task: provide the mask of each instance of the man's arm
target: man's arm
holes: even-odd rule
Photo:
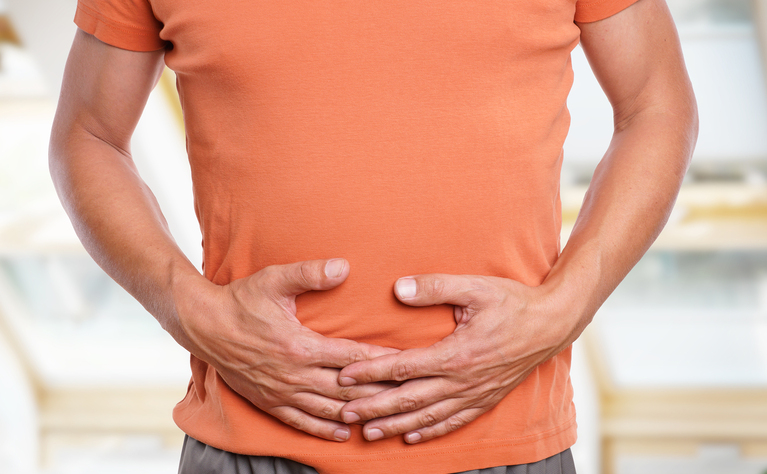
[[[230,386],[261,409],[296,428],[322,438],[344,442],[350,435],[349,427],[339,421],[342,401],[375,394],[389,385],[371,384],[358,390],[336,384],[338,369],[354,362],[395,351],[340,339],[328,339],[303,327],[295,317],[295,296],[308,290],[326,290],[341,284],[349,274],[349,263],[342,259],[310,261],[271,267],[226,286],[217,286],[205,279],[183,255],[171,235],[156,200],[139,175],[130,155],[130,138],[163,67],[163,52],[139,53],[114,48],[79,30],[68,61],[50,143],[50,169],[59,195],[84,246],[103,269],[142,303],[181,346],[214,366]]]
[[[422,275],[399,279],[394,291],[401,302],[415,306],[455,304],[456,331],[429,348],[410,350],[345,367],[339,375],[339,383],[348,385],[383,380],[407,381],[400,386],[367,399],[350,401],[343,410],[344,421],[367,421],[363,432],[369,440],[404,434],[407,443],[422,442],[460,428],[491,408],[527,377],[534,368],[570,345],[590,322],[595,312],[650,246],[668,219],[690,159],[698,133],[696,105],[673,22],[663,0],[642,0],[618,14],[596,23],[580,24],[582,47],[615,112],[614,137],[594,176],[569,241],[544,282],[539,287],[529,287],[508,279],[476,276]]]

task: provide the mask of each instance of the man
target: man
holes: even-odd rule
[[[69,60],[51,142],[51,169],[59,193],[85,246],[104,269],[139,300],[192,356],[192,380],[186,397],[174,410],[174,420],[187,434],[180,472],[280,472],[283,468],[322,473],[388,472],[441,473],[533,464],[545,472],[574,472],[568,450],[576,436],[569,376],[569,348],[610,293],[651,244],[669,215],[698,134],[695,103],[670,15],[662,0],[444,2],[391,0],[384,2],[80,0],[76,20],[79,28]],[[130,136],[164,64],[177,73],[204,252],[204,276],[200,275],[176,247],[153,196],[135,171],[129,152]],[[572,81],[569,53],[580,42],[616,113],[613,141],[596,171],[570,240],[560,253],[559,175],[569,119],[565,103]]]

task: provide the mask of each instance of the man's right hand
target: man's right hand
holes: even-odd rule
[[[349,274],[349,264],[344,260],[302,262],[290,265],[269,267],[226,286],[215,285],[204,278],[182,253],[174,241],[155,198],[138,173],[130,153],[130,139],[148,97],[163,68],[164,51],[134,52],[108,45],[78,29],[66,67],[62,91],[51,136],[50,159],[51,174],[60,197],[84,246],[100,266],[154,315],[160,323],[179,344],[217,369],[227,383],[253,404],[291,426],[321,438],[342,441],[349,438],[349,427],[340,422],[339,413],[344,401],[371,395],[388,387],[383,384],[341,388],[336,382],[338,369],[352,363],[397,351],[344,340],[325,338],[301,325],[295,315],[295,296],[309,290],[328,290],[342,283]]]
[[[187,301],[199,301],[201,296],[209,300],[202,306],[191,306],[179,300],[179,319],[184,332],[199,350],[200,355],[215,368],[229,386],[256,406],[290,426],[321,438],[345,442],[350,436],[350,428],[340,420],[340,412],[346,401],[370,396],[393,386],[381,383],[344,387],[337,383],[339,369],[355,362],[393,353],[398,350],[341,339],[327,338],[303,326],[296,317],[295,296],[310,290],[328,290],[341,284],[349,274],[349,263],[343,259],[305,261],[287,265],[269,266],[254,274],[224,286],[207,285],[208,295],[189,295]],[[209,298],[213,298],[215,305],[211,307]]]

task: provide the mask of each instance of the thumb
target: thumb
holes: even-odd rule
[[[331,289],[341,284],[348,277],[350,270],[349,263],[344,259],[339,258],[335,259],[312,260],[283,265],[275,265],[267,268],[267,276],[275,293],[281,296],[291,296],[298,295],[311,290],[326,290]]]
[[[425,274],[400,278],[395,284],[395,294],[400,301],[411,306],[424,306],[444,304],[450,304],[458,306],[468,306],[478,301],[481,297],[481,292],[475,280],[479,277],[460,275],[438,274]]]

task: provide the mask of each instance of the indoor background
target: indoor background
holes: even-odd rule
[[[767,0],[668,0],[678,28],[700,110],[700,137],[691,168],[670,221],[656,243],[599,312],[595,321],[575,346],[573,374],[579,418],[579,440],[574,449],[579,474],[761,474],[767,472],[767,81]],[[176,473],[182,435],[171,420],[171,408],[183,397],[189,377],[188,357],[144,309],[100,271],[81,247],[56,196],[47,171],[47,142],[64,64],[74,33],[74,0],[0,0],[0,474]],[[184,134],[172,73],[166,71],[148,104],[133,141],[134,159],[158,198],[176,238],[193,262],[201,262],[200,237],[191,202],[191,183],[184,148]],[[579,48],[572,54],[576,78],[569,104],[574,122],[566,146],[562,185],[564,240],[574,221],[592,171],[607,146],[612,130],[612,113]]]

